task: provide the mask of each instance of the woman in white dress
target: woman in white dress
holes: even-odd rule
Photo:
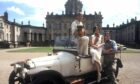
[[[95,28],[94,34],[91,36],[90,43],[90,53],[92,57],[92,62],[94,65],[94,67],[96,67],[98,75],[97,80],[99,83],[101,79],[101,73],[100,72],[102,68],[101,65],[101,59],[102,47],[104,43],[104,41],[103,37],[100,33],[100,29],[97,25]]]

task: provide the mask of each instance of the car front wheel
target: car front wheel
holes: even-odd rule
[[[59,73],[55,71],[51,70],[47,71],[44,71],[40,72],[34,76],[33,81],[31,84],[66,84],[66,83],[62,75]]]
[[[12,71],[9,77],[9,84],[23,84],[22,78],[20,76],[19,78],[19,73],[14,73],[16,72]]]

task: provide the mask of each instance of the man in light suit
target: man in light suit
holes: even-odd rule
[[[72,22],[71,26],[72,40],[72,42],[73,40],[75,44],[76,42],[78,53],[80,56],[84,56],[88,55],[88,48],[89,40],[88,36],[85,35],[85,31],[83,23],[83,15],[80,13],[79,12],[76,16],[76,19]]]

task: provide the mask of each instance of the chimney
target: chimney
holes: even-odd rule
[[[13,21],[15,25],[16,20],[14,19]]]
[[[137,17],[135,17],[135,21],[137,21]]]
[[[47,15],[49,15],[49,12],[47,12]]]
[[[96,11],[95,14],[96,15],[97,15]]]
[[[44,28],[44,24],[43,22],[43,26]]]
[[[8,12],[6,10],[4,13],[4,17],[7,22],[8,20]]]
[[[99,12],[99,15],[101,15],[101,12]]]
[[[107,28],[109,28],[109,24],[107,24]]]
[[[62,15],[64,15],[64,11],[62,11]]]
[[[28,25],[30,25],[30,19],[28,22]]]
[[[84,15],[86,15],[86,11],[84,11]]]
[[[129,21],[127,18],[127,23],[128,25]]]
[[[113,29],[115,27],[115,23],[113,23]]]
[[[23,25],[23,21],[21,21],[21,25]]]

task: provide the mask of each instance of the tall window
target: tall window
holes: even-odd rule
[[[37,35],[38,34],[34,33],[34,41],[37,42]]]
[[[43,34],[39,33],[39,41],[42,42],[42,35]]]
[[[3,27],[3,25],[4,24],[0,23],[0,27]]]
[[[2,40],[2,36],[0,32],[0,42]]]
[[[8,40],[8,32],[7,34],[7,42]]]
[[[61,31],[61,23],[59,23],[59,28]]]
[[[27,32],[24,32],[24,40],[26,43],[27,39]]]

